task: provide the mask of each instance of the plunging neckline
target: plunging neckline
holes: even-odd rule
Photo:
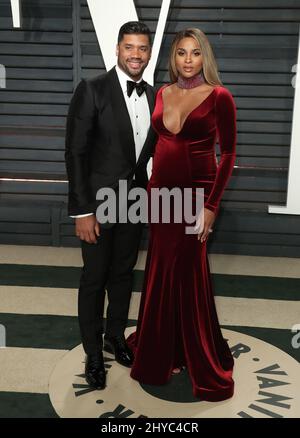
[[[164,122],[164,102],[162,94],[163,94],[163,90],[167,88],[173,84],[170,84],[168,85],[162,89],[160,94],[162,105],[162,123],[165,130],[169,132],[171,135],[176,136],[180,134],[184,127],[184,126],[188,119],[194,111],[195,111],[206,102],[206,101],[214,92],[216,88],[216,85],[206,98],[198,105],[192,110],[189,112],[183,123],[179,132],[175,133],[174,133],[167,128]]]

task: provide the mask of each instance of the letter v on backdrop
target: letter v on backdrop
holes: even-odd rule
[[[87,0],[88,5],[103,58],[107,71],[116,64],[116,59],[115,55],[118,32],[121,25],[128,21],[139,21],[133,0]],[[143,76],[146,81],[153,85],[154,79],[154,73],[167,19],[171,0],[162,0],[162,3],[154,39],[151,58]]]

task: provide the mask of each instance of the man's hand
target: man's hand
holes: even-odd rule
[[[97,237],[95,237],[100,235],[100,225],[97,221],[96,217],[94,214],[89,216],[78,218],[75,219],[75,226],[76,236],[85,241],[88,243],[97,243]]]

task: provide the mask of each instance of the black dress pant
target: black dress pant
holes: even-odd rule
[[[83,347],[87,354],[93,354],[102,350],[102,335],[104,331],[103,318],[105,293],[107,289],[108,297],[108,304],[105,334],[109,336],[123,335],[128,319],[128,313],[132,289],[133,269],[136,264],[141,236],[144,224],[140,223],[135,224],[129,223],[118,223],[109,228],[100,228],[100,234],[96,244],[81,241],[83,263],[78,298],[78,309],[79,323]]]

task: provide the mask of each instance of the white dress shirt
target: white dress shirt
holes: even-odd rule
[[[117,64],[115,68],[117,74],[126,104],[127,108],[130,117],[135,145],[136,162],[138,159],[146,139],[150,125],[150,112],[147,97],[145,92],[139,97],[137,93],[135,88],[129,98],[127,91],[127,80],[133,81]],[[70,216],[73,218],[78,218],[88,216],[94,213],[88,213],[74,216]],[[140,80],[136,81],[138,83],[142,81],[142,77]]]

